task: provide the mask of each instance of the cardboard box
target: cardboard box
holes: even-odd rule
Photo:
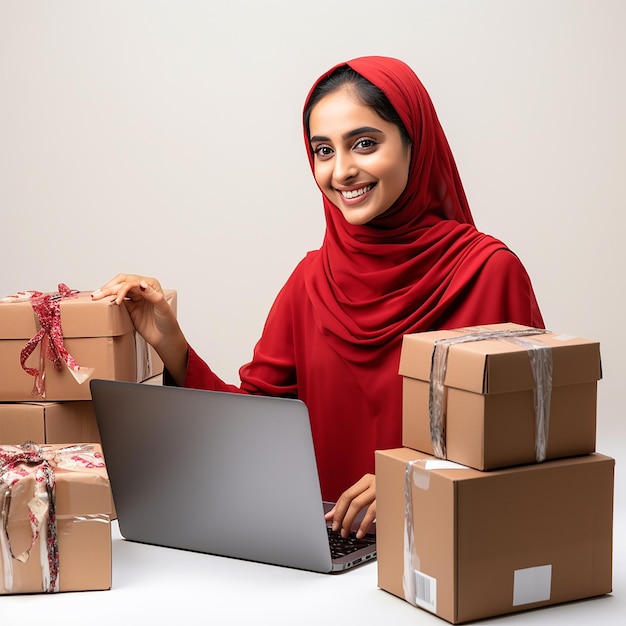
[[[80,293],[60,300],[60,313],[64,347],[81,368],[92,369],[91,377],[132,382],[140,382],[161,373],[164,367],[156,353],[135,331],[125,306],[110,306],[106,300],[92,301],[89,291]],[[88,382],[79,383],[64,364],[60,371],[55,370],[51,361],[45,359],[45,395],[33,395],[34,377],[24,371],[20,363],[20,355],[24,347],[39,332],[39,321],[30,301],[16,302],[0,302],[0,401],[27,401],[35,399],[44,399],[50,401],[87,400],[91,398]],[[26,362],[27,366],[40,369],[41,342]],[[166,297],[176,312],[176,290],[166,290]]]
[[[594,454],[487,472],[471,469],[405,448],[376,452],[378,585],[385,590],[452,623],[460,623],[609,593],[612,589],[612,539],[614,460],[606,455]]]
[[[29,550],[34,535],[28,518],[32,510],[36,488],[35,473],[38,466],[22,464],[13,469],[4,463],[0,473],[0,509],[8,514],[6,526],[1,515],[0,564],[0,594],[79,591],[84,590],[105,590],[111,587],[111,565],[110,486],[100,447],[95,445],[91,451],[56,445],[43,448],[56,456],[49,461],[56,483],[56,509],[58,557],[57,587],[46,581],[45,573],[49,552],[40,545],[46,536],[47,506],[40,511],[43,521],[41,533]],[[14,453],[19,449],[9,446],[0,446],[2,454]]]
[[[482,470],[486,470],[590,453],[596,448],[597,381],[602,377],[599,342],[555,333],[539,331],[513,324],[500,324],[473,329],[444,330],[404,335],[399,371],[403,378],[403,445]],[[526,337],[476,340],[464,342],[470,335],[494,333],[544,332]],[[443,392],[439,391],[440,404],[430,405],[431,392],[436,399],[437,383],[443,383]],[[432,376],[431,369],[436,344],[441,351]],[[535,376],[549,395],[541,395]],[[538,358],[535,372],[531,363],[531,355]],[[545,364],[551,367],[551,380],[545,374]],[[536,398],[543,400],[538,408]]]
[[[80,443],[100,443],[100,436],[91,399],[83,401],[49,402],[44,401],[36,402],[0,403],[0,444],[19,445],[26,441],[31,441],[42,444],[73,442]]]
[[[69,441],[79,443],[101,443],[99,431],[92,400],[59,402],[43,401],[19,402],[0,402],[0,444],[19,445],[26,441],[32,441],[36,443],[65,443]],[[142,384],[162,385],[162,373],[145,380]]]

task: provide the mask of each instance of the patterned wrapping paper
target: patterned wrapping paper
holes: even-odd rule
[[[106,589],[111,587],[111,542],[110,517],[112,504],[108,477],[100,446],[88,444],[39,446],[28,442],[19,446],[0,446],[0,593],[27,593]]]

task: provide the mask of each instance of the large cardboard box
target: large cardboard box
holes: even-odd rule
[[[64,347],[83,371],[91,373],[89,377],[135,382],[140,382],[161,373],[163,365],[157,354],[135,331],[125,306],[112,306],[105,300],[93,301],[89,292],[81,292],[59,300],[61,325]],[[39,320],[33,309],[32,301],[0,301],[0,401],[26,401],[36,399],[52,401],[87,400],[91,397],[87,379],[80,384],[65,365],[58,372],[49,359],[41,359],[42,342],[37,346],[26,362],[27,366],[40,370],[45,366],[44,395],[33,394],[34,378],[23,369],[20,362],[20,356],[23,349],[40,330]],[[166,290],[166,297],[176,312],[176,290]]]
[[[13,467],[8,457],[20,452],[19,448],[0,445],[0,509],[4,515],[0,517],[0,594],[105,590],[111,588],[111,536],[110,515],[111,499],[109,482],[100,447],[96,445],[92,449],[57,445],[42,447],[43,455],[50,458],[49,462],[56,484],[56,536],[49,530],[47,524],[49,510],[45,496],[46,490],[35,474],[44,466],[40,464],[20,464]],[[29,515],[41,520],[41,528],[34,542]],[[54,567],[56,546],[58,570]]]
[[[33,402],[0,403],[0,444],[19,445],[26,441],[32,441],[36,443],[63,443],[67,442],[88,443],[100,443],[100,436],[91,399],[84,401],[48,402],[47,401]]]
[[[499,324],[476,328],[434,331],[404,335],[399,371],[403,378],[403,445],[482,470],[486,470],[594,452],[596,444],[597,381],[602,377],[599,342],[512,324]]]
[[[405,448],[376,452],[378,585],[385,590],[452,623],[460,623],[609,593],[612,589],[612,543],[614,459],[597,453],[488,472],[468,468]]]

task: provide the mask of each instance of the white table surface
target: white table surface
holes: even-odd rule
[[[112,525],[112,554],[113,576],[111,591],[0,596],[0,626],[26,624],[48,624],[56,626],[114,626],[164,624],[178,626],[183,621],[193,620],[199,625],[307,626],[313,624],[333,626],[365,623],[380,626],[446,626],[447,622],[378,588],[376,562],[369,563],[338,575],[319,574],[221,557],[135,543],[122,539],[116,520]],[[626,622],[626,480],[622,475],[622,465],[626,455],[626,440],[617,435],[600,443],[599,451],[616,458],[614,507],[613,593],[600,597],[477,621],[472,624],[548,626],[623,626]]]
[[[339,575],[325,575],[213,556],[139,544],[124,540],[115,521],[113,527],[113,586],[109,591],[11,596],[0,596],[0,624],[40,623],[60,625],[171,624],[192,620],[199,624],[258,624],[287,625],[365,623],[397,626],[423,624],[442,625],[446,622],[378,588],[376,563],[370,563]],[[474,623],[518,625],[579,625],[623,624],[626,616],[626,512],[616,507],[614,534],[614,592],[607,596],[495,618]]]

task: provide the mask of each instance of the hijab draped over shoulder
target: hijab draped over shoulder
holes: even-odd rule
[[[316,81],[308,95],[305,108],[316,86],[337,68],[347,65],[382,90],[399,115],[412,141],[408,184],[398,200],[384,213],[365,225],[350,225],[341,212],[327,197],[323,197],[326,227],[321,253],[309,267],[305,278],[307,291],[315,310],[320,330],[344,358],[353,362],[372,359],[372,350],[383,347],[402,334],[441,327],[441,321],[450,317],[451,309],[464,308],[464,293],[494,251],[507,248],[504,244],[476,229],[451,150],[428,93],[411,68],[401,61],[385,57],[361,57],[333,67]],[[313,155],[305,124],[305,138],[310,164],[313,170]],[[467,319],[479,319],[478,313],[468,311]]]
[[[323,498],[332,501],[364,475],[375,471],[374,451],[401,446],[402,380],[398,372],[402,336],[410,332],[509,321],[532,325],[543,325],[528,275],[519,260],[503,243],[476,230],[452,154],[427,92],[410,68],[400,61],[379,56],[352,60],[346,64],[382,90],[395,108],[411,138],[411,157],[407,186],[394,205],[365,225],[351,225],[324,195],[326,229],[321,247],[305,256],[292,273],[273,304],[251,362],[240,368],[241,388],[222,382],[191,348],[185,386],[300,398],[308,406]],[[305,122],[305,139],[312,169],[313,159]]]

